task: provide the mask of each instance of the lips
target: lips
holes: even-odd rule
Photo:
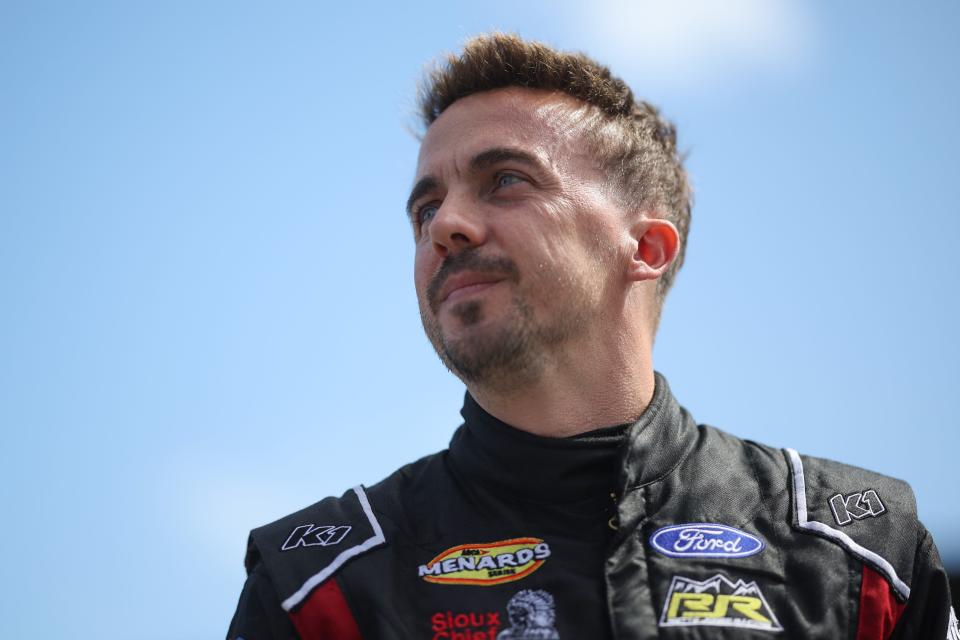
[[[447,300],[452,292],[473,285],[479,292],[484,284],[491,286],[505,280],[516,282],[519,280],[519,272],[513,261],[503,256],[483,255],[476,246],[447,256],[437,271],[430,280],[425,292],[426,301],[434,314],[438,313],[440,305]],[[469,295],[471,290],[465,290],[461,295]]]
[[[454,298],[466,295],[473,291],[478,291],[505,279],[504,275],[487,273],[467,272],[462,272],[449,277],[444,283],[440,290],[439,299],[441,303],[445,301],[453,295]]]

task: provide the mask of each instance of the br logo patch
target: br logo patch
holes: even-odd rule
[[[489,543],[459,545],[445,551],[426,564],[419,566],[419,576],[428,582],[439,584],[449,584],[490,586],[521,579],[536,571],[551,554],[549,545],[541,539],[529,537],[512,539]]]
[[[702,582],[681,576],[674,576],[664,604],[659,626],[664,627],[687,626],[713,626],[736,627],[775,632],[781,631],[782,627],[774,615],[757,583],[738,580],[734,583],[722,574],[718,574]]]
[[[655,531],[650,538],[650,545],[663,555],[676,558],[742,558],[760,553],[764,548],[764,543],[757,537],[733,527],[712,523],[690,523],[663,527]]]
[[[843,526],[851,523],[854,519],[858,520],[870,517],[876,517],[886,512],[886,509],[875,490],[865,490],[867,491],[843,495],[838,493],[830,498],[830,506],[838,525]]]

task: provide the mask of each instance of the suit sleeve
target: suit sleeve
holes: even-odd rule
[[[258,561],[250,570],[239,599],[238,605],[227,634],[227,640],[299,640],[299,636],[288,615],[282,608],[274,587],[262,563]]]
[[[929,532],[923,529],[923,535],[917,550],[910,595],[893,635],[893,639],[929,638],[935,640],[960,640],[960,632],[957,628],[957,622],[952,606],[948,575],[944,569],[936,547]]]

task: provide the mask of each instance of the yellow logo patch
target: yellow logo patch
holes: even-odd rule
[[[488,586],[522,579],[537,570],[550,555],[549,545],[540,538],[524,537],[489,543],[469,544],[459,545],[445,551],[426,564],[419,567],[419,576],[431,583]]]
[[[740,627],[779,632],[782,628],[770,608],[756,582],[746,582],[739,580],[735,583],[722,574],[718,574],[702,582],[679,576],[674,576],[664,606],[660,622],[660,627],[698,625]]]

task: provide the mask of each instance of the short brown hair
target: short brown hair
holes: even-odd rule
[[[419,105],[422,121],[427,128],[455,101],[475,93],[514,86],[563,92],[595,108],[587,118],[587,132],[595,152],[614,185],[614,192],[624,206],[655,209],[679,230],[680,246],[677,258],[657,283],[657,301],[660,308],[683,262],[691,215],[692,195],[682,158],[677,152],[675,126],[661,116],[658,109],[645,101],[635,99],[632,90],[605,66],[583,54],[562,52],[540,42],[526,41],[515,35],[493,33],[470,38],[459,56],[451,54],[426,77],[420,88]]]

